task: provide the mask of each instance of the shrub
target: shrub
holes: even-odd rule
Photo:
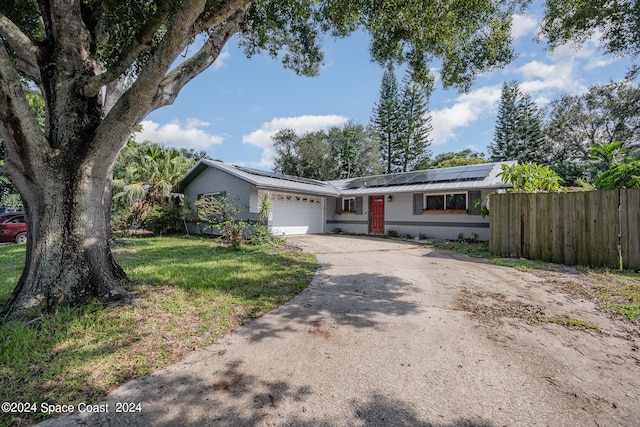
[[[629,188],[640,188],[640,159],[615,165],[600,175],[595,182],[596,187],[603,190],[616,189],[624,187]]]

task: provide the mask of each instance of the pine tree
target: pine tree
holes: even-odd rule
[[[494,140],[489,146],[488,149],[491,161],[498,161],[511,160],[515,159],[518,130],[518,120],[517,103],[519,95],[519,89],[516,82],[515,81],[508,83],[504,81],[498,112]]]
[[[538,107],[529,94],[525,93],[517,103],[518,117],[518,121],[517,128],[518,138],[516,159],[521,163],[543,163],[545,156],[543,127],[541,113]]]
[[[431,115],[428,114],[427,99],[423,89],[412,81],[410,71],[404,79],[402,97],[400,105],[403,124],[401,130],[399,149],[396,156],[395,163],[400,171],[405,172],[415,169],[415,166],[431,156],[428,148],[431,142],[429,136],[432,129],[431,120]]]
[[[384,169],[384,173],[392,173],[395,169],[397,151],[399,143],[402,124],[402,119],[400,113],[400,104],[399,91],[397,82],[392,64],[389,64],[383,75],[380,92],[379,102],[375,105],[372,122],[380,142],[380,156]]]
[[[384,168],[384,173],[403,172],[411,170],[430,156],[428,148],[430,144],[429,134],[432,129],[431,122],[431,117],[428,113],[427,103],[428,101],[423,88],[413,82],[411,69],[403,81],[402,91],[399,89],[392,64],[390,64],[384,74],[381,85],[379,102],[375,105],[372,123],[380,143],[380,158]]]
[[[503,83],[500,105],[498,112],[494,141],[488,146],[491,161],[517,160],[522,163],[527,163],[531,162],[538,163],[542,162],[544,157],[544,139],[541,112],[529,94],[521,92],[516,82]]]

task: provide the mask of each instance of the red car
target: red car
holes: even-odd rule
[[[25,214],[22,212],[16,212],[12,213],[6,213],[0,214],[0,242],[7,242],[26,243],[27,239],[25,218]]]

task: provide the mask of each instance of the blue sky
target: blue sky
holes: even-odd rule
[[[282,67],[281,63],[265,54],[248,59],[237,45],[237,38],[230,41],[214,65],[187,85],[172,105],[153,112],[142,122],[143,131],[135,137],[139,141],[147,139],[168,146],[205,150],[212,157],[226,162],[271,170],[273,158],[271,136],[283,127],[293,128],[300,134],[343,124],[350,120],[363,124],[369,123],[374,105],[378,100],[383,69],[370,61],[367,34],[358,33],[346,39],[325,38],[325,65],[317,78],[301,77]],[[433,128],[431,150],[434,155],[468,148],[487,153],[487,147],[492,140],[501,88],[504,81],[517,80],[521,90],[530,93],[541,108],[564,94],[581,94],[591,84],[624,78],[630,61],[600,53],[595,37],[580,48],[562,46],[550,52],[534,40],[540,19],[531,10],[522,15],[514,15],[512,35],[518,58],[507,67],[478,76],[469,92],[464,94],[456,90],[444,90],[437,80],[429,105]],[[397,73],[399,82],[404,75]]]

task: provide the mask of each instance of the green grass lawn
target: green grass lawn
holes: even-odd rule
[[[278,248],[262,246],[243,246],[241,251],[235,251],[206,239],[179,237],[119,239],[113,250],[115,257],[130,277],[139,283],[128,289],[134,297],[132,303],[106,307],[96,304],[80,309],[63,309],[54,315],[41,318],[31,323],[9,322],[0,326],[0,401],[70,404],[95,401],[122,383],[174,363],[190,352],[203,348],[244,322],[269,312],[296,295],[310,283],[317,266],[315,258],[294,248]],[[0,302],[8,299],[20,275],[24,258],[24,245],[0,246]],[[43,414],[21,416],[0,412],[0,425],[22,425],[46,418]]]

